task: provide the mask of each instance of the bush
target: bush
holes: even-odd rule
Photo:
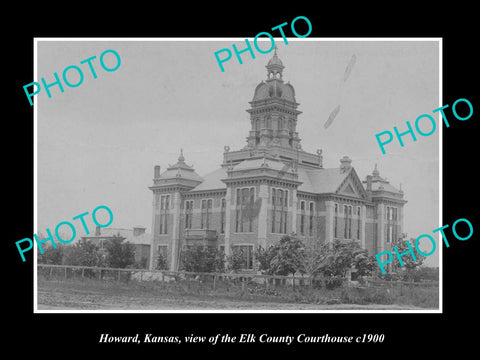
[[[256,257],[259,264],[259,269],[265,273],[271,275],[283,275],[294,274],[298,272],[304,273],[304,268],[303,264],[304,260],[304,254],[305,246],[299,239],[284,235],[278,243],[266,249],[259,247],[256,252]]]
[[[99,252],[99,248],[98,245],[87,239],[80,239],[72,246],[65,247],[64,252],[64,265],[90,266],[102,267],[106,266],[105,256]]]
[[[332,276],[334,277],[329,277],[325,278],[325,285],[326,289],[331,290],[342,286],[344,281],[344,278],[340,276]]]
[[[64,254],[64,247],[62,246],[56,247],[58,248],[53,248],[53,246],[48,246],[45,250],[44,248],[44,253],[42,254],[38,251],[38,263],[45,264],[62,265]]]
[[[244,258],[242,252],[234,252],[234,253],[228,256],[227,257],[227,270],[230,271],[234,272],[238,272],[243,269],[244,262]]]
[[[167,258],[163,254],[159,254],[157,258],[156,270],[168,270]]]
[[[188,272],[210,272],[223,271],[223,267],[224,257],[223,253],[217,249],[213,247],[194,246],[183,250],[181,259],[181,263],[182,269]]]

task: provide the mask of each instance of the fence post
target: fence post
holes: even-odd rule
[[[52,273],[53,267],[50,267],[49,277],[51,278],[52,277]]]
[[[245,279],[246,278],[242,277],[242,294],[245,290]]]
[[[65,267],[65,279],[67,279],[67,267]]]
[[[294,292],[295,290],[295,277],[293,274],[292,279],[292,286]]]
[[[82,278],[84,278],[84,272],[85,268],[82,268]]]
[[[142,282],[143,276],[143,271],[140,271],[140,282]]]
[[[216,282],[217,276],[215,273],[213,280],[213,290],[216,290]]]
[[[117,283],[121,282],[120,281],[120,270],[117,270]]]

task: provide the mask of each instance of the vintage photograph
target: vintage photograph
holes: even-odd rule
[[[434,229],[441,227],[441,116],[435,111],[441,104],[441,42],[437,38],[374,38],[290,38],[287,45],[280,36],[272,44],[268,38],[258,39],[261,53],[250,38],[251,50],[243,38],[75,39],[36,38],[36,78],[42,89],[34,96],[36,140],[35,178],[36,186],[35,229],[43,251],[35,247],[35,312],[441,312],[442,238]],[[437,130],[427,137],[408,129],[423,113],[435,118]],[[414,242],[422,233],[432,235],[438,246],[429,256],[421,256]],[[375,135],[387,131],[394,135],[384,154]],[[214,53],[227,48],[233,56],[221,68]],[[424,254],[432,251],[432,244],[425,238],[419,245]],[[381,266],[377,253],[392,253],[390,261]],[[424,119],[419,125],[425,134],[433,125]]]

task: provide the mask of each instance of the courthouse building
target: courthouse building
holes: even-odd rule
[[[152,240],[150,266],[155,269],[159,254],[164,255],[171,270],[178,270],[182,249],[194,245],[212,246],[223,250],[227,255],[237,251],[243,255],[243,269],[253,271],[255,266],[254,252],[259,245],[265,248],[277,242],[286,234],[294,234],[306,242],[356,241],[372,255],[391,248],[392,241],[400,236],[403,230],[403,193],[381,177],[376,165],[372,173],[362,181],[352,165],[352,160],[346,156],[341,159],[337,168],[323,168],[322,150],[310,154],[302,149],[298,132],[296,131],[299,112],[293,85],[283,80],[283,65],[276,52],[267,65],[267,78],[254,89],[253,98],[247,111],[250,115],[251,128],[247,136],[247,145],[239,150],[230,150],[229,146],[224,147],[223,162],[218,169],[200,177],[192,166],[187,164],[182,150],[176,164],[170,166],[162,172],[160,166],[154,166],[153,192],[152,225]]]

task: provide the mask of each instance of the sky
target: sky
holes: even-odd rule
[[[223,64],[226,72],[221,72],[214,55],[219,49],[245,46],[243,38],[224,40],[181,41],[177,39],[150,41],[83,41],[38,39],[36,81],[54,82],[54,71],[60,76],[67,66],[78,65],[84,72],[84,81],[76,88],[65,87],[62,94],[57,86],[50,88],[52,97],[48,98],[44,88],[35,98],[37,117],[37,232],[42,232],[87,211],[91,214],[98,205],[108,205],[115,218],[111,227],[128,228],[142,224],[150,232],[152,215],[152,194],[148,187],[152,185],[154,166],[160,164],[162,172],[175,163],[182,148],[186,164],[193,165],[197,173],[202,176],[218,168],[222,162],[224,145],[229,145],[232,151],[244,148],[250,126],[248,110],[256,86],[267,77],[265,66],[274,53],[264,54],[255,51],[255,60],[247,53],[242,54],[243,65],[234,56]],[[293,85],[300,112],[297,127],[304,151],[315,153],[317,149],[323,149],[324,168],[338,167],[340,158],[347,154],[362,181],[377,163],[381,175],[397,188],[401,185],[408,202],[405,206],[404,230],[410,238],[429,233],[438,241],[438,233],[433,235],[432,230],[442,226],[439,222],[439,140],[441,125],[430,137],[417,136],[416,143],[408,136],[404,137],[405,146],[401,147],[396,139],[386,147],[387,154],[383,155],[374,135],[398,127],[401,132],[407,130],[406,120],[414,126],[416,117],[429,113],[438,123],[438,113],[431,112],[442,105],[439,101],[439,45],[437,41],[327,41],[318,38],[288,39],[287,46],[281,38],[275,38],[279,57],[284,64],[283,79]],[[105,72],[99,64],[99,56],[109,48],[120,54],[121,64],[117,71]],[[95,55],[93,62],[97,77],[93,78],[87,64],[79,63]],[[341,110],[327,129],[323,126],[338,104]],[[354,55],[356,60],[348,77],[344,82],[345,70]],[[107,54],[104,61],[109,68],[115,65],[113,54]],[[438,265],[438,251],[426,263],[432,266]],[[68,79],[73,83],[77,82],[75,71],[68,71]],[[88,215],[85,219],[91,232],[95,226]],[[432,126],[422,122],[419,127],[426,133]],[[78,219],[77,234],[85,234]],[[269,43],[264,43],[261,49],[269,49]]]

